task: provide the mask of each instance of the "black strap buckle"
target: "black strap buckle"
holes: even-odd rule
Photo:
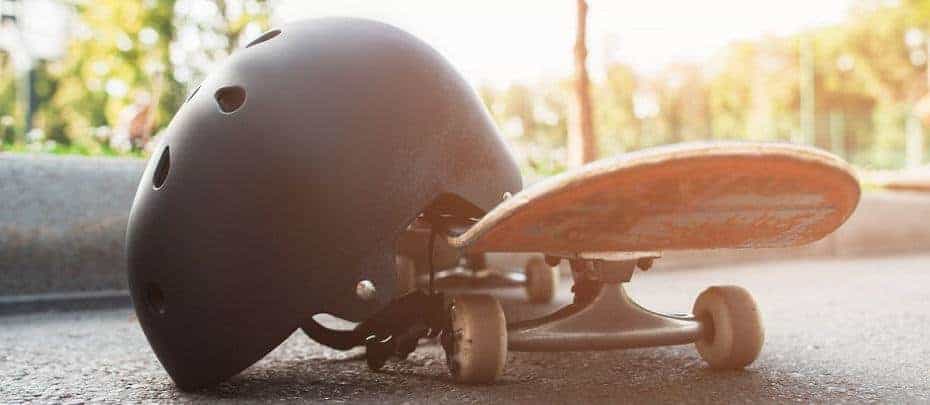
[[[371,369],[379,370],[392,355],[402,359],[414,351],[420,338],[437,336],[448,323],[445,298],[441,293],[429,294],[418,290],[397,298],[371,317],[350,330],[343,331],[330,329],[309,318],[302,326],[305,333],[312,339],[321,344],[339,350],[347,350],[362,346],[366,347],[366,359]]]

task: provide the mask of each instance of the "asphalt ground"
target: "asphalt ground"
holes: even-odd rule
[[[464,386],[450,382],[441,349],[434,343],[425,344],[406,361],[389,363],[381,373],[369,372],[358,351],[340,352],[325,348],[297,333],[261,361],[229,381],[211,389],[189,393],[178,391],[156,361],[130,309],[5,316],[0,318],[0,403],[30,402],[193,401],[239,400],[244,401],[280,400],[415,403],[504,402],[530,403],[653,402],[930,402],[930,255],[873,259],[796,261],[662,272],[661,261],[649,273],[638,273],[629,287],[632,296],[649,309],[671,312],[689,311],[695,297],[708,285],[739,284],[753,292],[763,313],[767,339],[760,359],[743,371],[718,372],[707,368],[691,345],[606,352],[556,353],[509,353],[506,373],[496,385]],[[531,306],[524,303],[522,290],[498,290],[510,321],[551,312],[556,306]],[[567,279],[558,298],[562,303],[570,299]]]

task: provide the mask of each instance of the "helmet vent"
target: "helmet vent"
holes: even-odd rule
[[[281,29],[276,29],[266,32],[246,45],[246,48],[248,48],[266,41],[273,38],[277,36],[281,33]]]
[[[160,316],[164,316],[166,313],[165,298],[162,290],[157,284],[151,283],[145,287],[144,296],[144,304],[149,312],[154,315]]]
[[[224,113],[231,114],[240,108],[244,103],[246,99],[246,94],[245,89],[239,86],[227,86],[221,88],[216,91],[215,96],[216,101],[219,107]]]
[[[152,180],[154,189],[157,190],[163,187],[168,175],[170,167],[170,156],[169,147],[166,145],[162,152],[154,172]]]

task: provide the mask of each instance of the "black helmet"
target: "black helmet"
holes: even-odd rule
[[[463,217],[478,217],[521,187],[521,175],[475,92],[440,54],[403,30],[379,22],[340,18],[303,21],[271,31],[239,50],[201,84],[173,118],[144,172],[132,207],[127,236],[129,285],[139,320],[157,356],[175,382],[184,389],[219,383],[259,360],[314,314],[327,313],[350,320],[361,321],[390,302],[394,296],[395,240],[426,209],[452,212]]]

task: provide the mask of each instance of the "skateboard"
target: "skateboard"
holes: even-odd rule
[[[850,166],[831,154],[807,147],[769,143],[681,144],[631,153],[615,159],[599,161],[541,182],[507,199],[475,222],[448,227],[446,242],[468,254],[487,252],[536,252],[544,254],[549,266],[568,259],[574,280],[574,302],[552,314],[539,319],[507,324],[499,303],[490,296],[468,295],[451,298],[451,335],[443,341],[451,371],[458,381],[473,383],[492,382],[502,373],[507,351],[560,351],[603,350],[694,343],[700,355],[713,368],[742,368],[756,359],[765,336],[755,301],[747,291],[737,286],[712,286],[699,295],[690,314],[670,315],[647,310],[631,300],[622,285],[630,281],[635,268],[648,269],[663,250],[790,247],[817,241],[834,231],[849,218],[860,200],[860,185]]]

